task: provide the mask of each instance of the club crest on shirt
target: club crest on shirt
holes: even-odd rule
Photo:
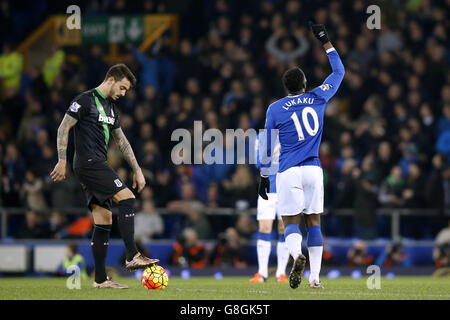
[[[123,185],[121,181],[119,179],[115,179],[114,182],[115,183],[117,187],[121,187]]]

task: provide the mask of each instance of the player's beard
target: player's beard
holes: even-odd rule
[[[109,92],[109,97],[110,97],[114,100],[116,100],[118,97],[118,93],[117,95],[114,89],[115,88],[115,84],[113,84],[110,89]]]

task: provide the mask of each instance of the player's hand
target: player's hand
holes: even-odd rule
[[[258,193],[264,200],[268,200],[268,198],[267,194],[270,190],[270,182],[268,177],[265,177],[261,176],[259,186]]]
[[[322,45],[328,42],[329,42],[329,40],[327,32],[325,26],[322,24],[315,24],[311,21],[309,21],[309,26],[315,37],[320,41],[321,41]]]
[[[139,171],[134,172],[133,177],[133,188],[135,188],[137,187],[138,192],[141,192],[144,188],[146,183],[145,178],[141,170],[137,170]]]
[[[54,182],[59,182],[65,179],[66,178],[67,168],[67,164],[65,160],[59,160],[52,172],[51,171],[50,176]]]

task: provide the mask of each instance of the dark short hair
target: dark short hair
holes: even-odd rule
[[[284,87],[287,91],[290,94],[294,94],[299,93],[305,89],[306,89],[306,78],[304,73],[301,69],[297,67],[294,67],[289,69],[283,74],[282,78],[282,82]]]
[[[133,88],[136,84],[136,78],[130,69],[124,64],[118,64],[111,66],[105,77],[105,82],[108,78],[113,77],[115,81],[119,81],[123,79],[123,78],[127,78],[130,82]]]

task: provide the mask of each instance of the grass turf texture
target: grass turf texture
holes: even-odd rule
[[[315,290],[307,288],[307,281],[303,281],[297,290],[290,289],[288,284],[278,284],[272,276],[266,283],[256,284],[248,283],[249,277],[226,277],[221,280],[217,280],[211,277],[196,277],[186,280],[176,277],[170,278],[168,288],[164,290],[149,290],[141,286],[140,281],[132,278],[114,278],[117,282],[129,285],[129,289],[122,290],[108,289],[92,289],[92,280],[82,281],[80,290],[70,290],[66,288],[66,278],[0,278],[0,300],[33,300],[37,299],[54,300],[60,299],[67,300],[115,300],[125,300],[129,299],[136,300],[148,299],[153,300],[211,300],[215,299],[222,300],[329,300],[337,299],[350,300],[403,300],[427,299],[436,300],[441,299],[450,300],[450,277],[423,277],[399,276],[393,279],[381,278],[381,289],[369,290],[366,285],[367,278],[353,279],[349,277],[343,277],[336,279],[329,279],[323,277],[324,290]]]

